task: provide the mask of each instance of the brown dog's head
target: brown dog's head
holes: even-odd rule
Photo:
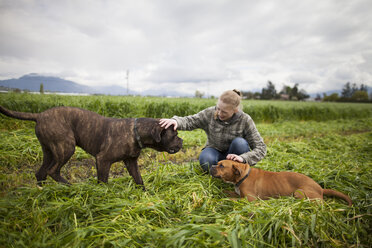
[[[155,142],[156,142],[153,148],[159,151],[165,151],[171,154],[173,154],[179,151],[182,147],[183,140],[179,137],[178,136],[178,132],[173,129],[172,127],[170,128],[165,129],[160,126],[161,125],[157,125],[152,128],[151,134]]]
[[[240,179],[246,175],[249,169],[249,165],[230,160],[221,160],[223,161],[219,161],[217,165],[213,165],[210,169],[210,173],[213,177],[220,178],[225,182],[230,183],[236,184]]]

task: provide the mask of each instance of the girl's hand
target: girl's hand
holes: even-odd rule
[[[159,122],[159,125],[160,123],[161,127],[165,127],[165,129],[166,129],[171,126],[173,125],[174,127],[175,132],[178,126],[177,121],[176,121],[172,119],[161,119]]]
[[[235,161],[243,163],[241,162],[244,162],[244,159],[240,156],[235,154],[228,154],[226,158],[226,159]]]

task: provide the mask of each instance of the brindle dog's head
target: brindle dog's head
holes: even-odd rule
[[[179,151],[182,147],[183,140],[179,137],[178,136],[178,132],[173,129],[173,127],[172,127],[165,129],[161,127],[159,126],[161,125],[157,125],[152,129],[151,134],[153,138],[156,143],[157,144],[153,147],[158,151],[165,151],[171,154],[173,154]]]
[[[242,176],[243,172],[244,174],[247,169],[249,169],[249,165],[248,164],[240,163],[235,161],[229,160],[221,160],[223,161],[219,161],[217,165],[213,165],[210,169],[210,174],[214,177],[222,179],[224,182],[236,184]]]

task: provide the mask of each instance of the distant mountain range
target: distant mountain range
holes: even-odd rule
[[[118,86],[113,85],[109,86],[97,87],[91,87],[79,84],[75,82],[63,79],[58,77],[46,76],[34,73],[23,76],[17,79],[0,80],[0,86],[11,88],[16,88],[22,90],[26,90],[34,92],[40,92],[40,85],[43,84],[44,90],[46,92],[78,93],[97,94],[120,95],[126,95],[127,93],[126,88]],[[138,94],[135,92],[130,90],[129,94]]]
[[[112,85],[108,86],[92,87],[84,85],[57,77],[40,75],[41,74],[32,73],[23,76],[17,79],[0,80],[0,86],[15,89],[25,90],[33,92],[40,92],[40,85],[43,84],[44,92],[76,93],[85,94],[93,94],[116,95],[127,95],[127,89],[123,87]],[[189,97],[193,95],[188,95],[184,93],[175,91],[167,91],[160,89],[156,89],[152,90],[148,90],[140,92],[129,90],[130,95],[158,96],[185,96]]]

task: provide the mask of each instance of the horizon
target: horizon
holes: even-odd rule
[[[127,94],[126,88],[122,86],[118,86],[114,84],[112,85],[107,85],[101,88],[119,87],[122,89],[122,93],[112,94],[86,92],[66,92],[45,90],[45,93],[49,94],[53,94],[53,93],[65,95],[65,94],[78,95],[93,95],[97,94],[108,95],[119,95],[148,96],[171,97],[183,97],[187,98],[194,97],[197,90],[192,94],[178,94],[175,92],[173,92],[169,95],[160,94],[156,94],[152,95],[151,93],[142,91],[136,92],[130,90],[131,94]],[[30,73],[22,76],[18,78],[11,78],[3,80],[0,80],[0,87],[12,89],[18,89],[22,91],[28,91],[31,93],[37,93],[40,91],[31,91],[25,88],[21,89],[16,87],[4,86],[4,81],[12,80],[16,80],[24,78],[41,77],[49,78],[58,79],[74,84],[87,87],[94,89],[94,87],[88,86],[69,80],[57,76],[51,75],[45,75],[37,73]],[[340,89],[330,90],[326,92],[322,92],[311,94],[309,94],[310,98],[314,98],[318,95],[323,96],[324,94],[329,95],[334,93],[341,94],[342,88]],[[218,95],[207,94],[207,92],[199,92],[203,94],[202,98],[214,98],[212,97],[218,98]],[[252,91],[248,91],[240,90],[244,93],[261,93],[263,89],[257,89]],[[368,94],[372,93],[372,88],[367,86],[366,85]],[[278,95],[282,89],[275,88]],[[302,90],[301,85],[298,85],[299,90]],[[48,85],[41,82],[39,84]],[[358,88],[362,85],[357,85]],[[267,87],[265,85],[263,88]]]

